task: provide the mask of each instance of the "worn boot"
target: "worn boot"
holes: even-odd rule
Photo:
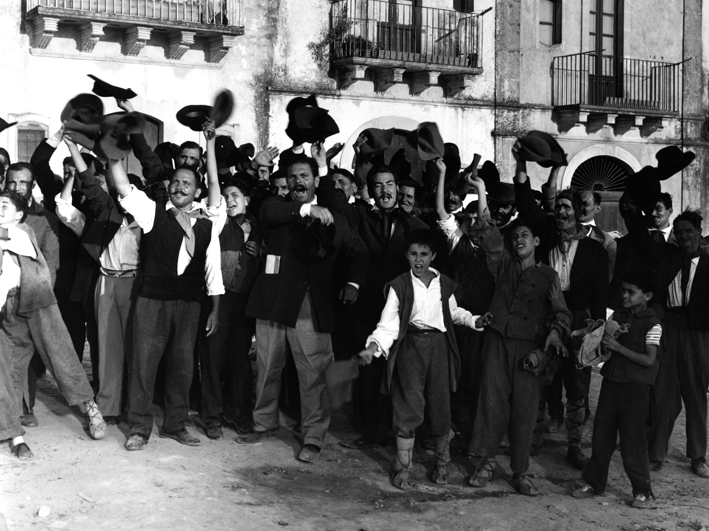
[[[411,488],[409,480],[409,472],[415,439],[413,438],[405,438],[397,436],[396,441],[397,453],[396,451],[395,469],[391,479],[392,485],[402,490],[407,490]]]
[[[435,437],[435,461],[434,468],[431,479],[435,484],[448,484],[448,470],[447,466],[450,461],[450,442],[455,434],[451,429],[447,435]]]

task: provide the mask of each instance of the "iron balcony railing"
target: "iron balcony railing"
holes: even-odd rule
[[[336,0],[332,3],[330,36],[332,58],[365,57],[481,69],[482,32],[481,13],[463,13],[453,10],[415,6],[410,3],[398,3],[387,0]]]
[[[27,12],[39,6],[106,15],[114,15],[145,18],[160,21],[184,22],[238,27],[242,27],[242,6],[243,0],[27,0]]]
[[[680,95],[681,63],[673,63],[617,57],[594,52],[588,52],[554,58],[552,65],[552,105],[559,106],[588,105],[614,108],[664,112],[678,112]]]

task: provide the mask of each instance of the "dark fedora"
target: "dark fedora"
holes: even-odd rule
[[[691,151],[683,152],[679,146],[667,146],[657,152],[656,157],[658,164],[658,177],[661,181],[665,180],[686,168],[696,157],[695,153]]]
[[[236,149],[236,147],[231,137],[227,136],[217,136],[215,140],[215,154],[218,168],[220,169],[227,168],[232,166],[231,159],[232,152]]]
[[[286,133],[295,143],[300,144],[305,143],[300,134],[300,128],[295,124],[294,115],[295,111],[301,108],[308,107],[319,107],[317,101],[315,94],[312,94],[305,98],[301,97],[297,97],[290,100],[286,107],[286,111],[289,117],[289,122],[286,129]]]
[[[250,143],[245,143],[233,149],[230,155],[228,163],[229,163],[229,167],[233,166],[237,168],[237,171],[245,171],[250,163],[255,154],[255,147]]]
[[[4,120],[0,118],[0,132],[1,132],[17,124],[17,122],[13,122],[9,123]]]
[[[492,161],[488,160],[483,163],[483,164],[478,170],[477,174],[480,179],[484,182],[487,190],[491,190],[493,186],[500,182],[500,177],[499,172],[495,164]]]
[[[92,89],[93,93],[102,97],[110,97],[122,100],[130,100],[138,95],[130,89],[124,89],[110,84],[93,75],[89,74],[88,76],[94,80],[94,85]]]
[[[235,104],[233,95],[231,91],[227,89],[223,89],[216,97],[214,103],[210,116],[210,117],[214,122],[214,127],[217,128],[224,124],[230,117],[233,112]]]
[[[459,176],[462,163],[458,146],[453,143],[444,143],[444,154],[443,159],[446,165],[446,174],[445,181],[449,183],[455,181]]]
[[[488,198],[504,205],[507,205],[515,202],[515,196],[514,185],[511,183],[504,183],[498,181],[491,186],[487,191]]]
[[[98,137],[89,137],[83,133],[77,131],[71,130],[67,130],[67,132],[74,143],[79,145],[85,148],[90,151],[94,151],[97,146],[96,139]]]
[[[99,123],[103,114],[103,104],[100,98],[94,94],[82,93],[71,99],[66,105],[61,114],[60,119],[63,124],[71,118],[83,123],[90,124]]]
[[[339,128],[334,120],[329,114],[328,110],[318,107],[306,107],[297,108],[293,113],[293,117],[292,121],[297,129],[297,135],[303,142],[312,143],[322,141],[335,134],[339,133]]]
[[[538,138],[546,142],[550,150],[549,160],[543,161],[538,161],[538,164],[543,167],[562,166],[569,165],[566,159],[566,155],[557,140],[549,134],[543,131],[533,130],[528,133],[525,138],[530,137]]]
[[[154,150],[155,154],[159,157],[166,168],[174,169],[175,163],[179,155],[179,147],[177,144],[170,142],[164,142],[157,145]]]
[[[536,162],[540,163],[549,161],[551,156],[551,150],[548,143],[544,140],[536,136],[525,135],[524,137],[518,138],[519,148],[518,154],[521,159],[530,162]]]
[[[86,124],[77,120],[73,118],[64,122],[64,130],[69,131],[80,133],[91,139],[96,139],[100,135],[101,129],[100,124]]]
[[[366,142],[360,147],[360,151],[366,162],[375,154],[383,153],[391,144],[395,129],[393,128],[385,130],[376,128],[369,128],[364,130],[361,134],[367,138]]]
[[[417,151],[420,159],[424,161],[432,160],[438,158],[442,158],[445,153],[445,146],[442,138],[439,132],[437,124],[432,122],[423,122],[414,130],[409,133],[406,138],[408,143]]]
[[[144,130],[146,122],[142,114],[137,112],[129,113],[122,112],[105,115],[101,123],[101,136],[99,140],[99,144],[101,149],[108,159],[122,159],[128,156],[131,151],[131,146],[128,138],[130,134],[140,133]]]
[[[178,122],[194,131],[202,131],[204,123],[209,120],[212,110],[212,106],[202,105],[188,105],[179,110],[176,115],[176,118]]]
[[[649,216],[653,212],[661,193],[661,187],[658,169],[651,166],[646,166],[637,172],[629,176],[626,181],[626,185],[625,194],[636,200],[644,214]]]

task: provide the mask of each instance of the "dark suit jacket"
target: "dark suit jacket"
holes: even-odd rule
[[[51,277],[52,285],[54,285],[60,265],[59,221],[55,215],[33,200],[28,213],[25,223],[31,227],[36,238],[39,248],[45,259]]]
[[[320,179],[320,184],[317,192],[319,204],[343,215],[349,225],[355,229],[368,248],[370,256],[369,267],[366,273],[366,284],[359,294],[358,303],[360,316],[376,325],[385,303],[384,286],[389,282],[410,269],[406,256],[407,247],[406,236],[411,230],[428,228],[426,224],[402,210],[398,209],[394,231],[389,239],[383,238],[379,232],[380,217],[369,204],[362,202],[349,203],[335,192],[331,176],[329,175]]]
[[[688,328],[699,330],[709,330],[709,246],[702,246],[700,250],[700,256],[693,280],[690,295],[690,300],[687,311]],[[681,270],[684,261],[682,252],[679,247],[666,243],[666,251],[663,255],[656,269],[656,281],[657,291],[652,299],[666,308],[669,287],[674,279]]]
[[[586,237],[579,240],[578,246],[572,267],[570,280],[571,288],[566,300],[568,308],[574,315],[588,309],[592,319],[605,319],[605,312],[608,302],[609,283],[608,274],[609,269],[607,252],[598,241]],[[554,217],[545,214],[541,207],[537,206],[531,191],[531,187],[528,179],[524,184],[515,183],[516,203],[521,219],[532,220],[539,229],[540,244],[536,251],[536,259],[549,266],[549,252],[559,244],[560,240]],[[578,326],[579,322],[574,322],[574,326]]]
[[[333,301],[334,297],[333,278],[333,266],[338,253],[345,253],[349,256],[347,280],[361,286],[365,285],[369,254],[363,242],[349,226],[343,217],[335,213],[333,225],[326,229],[318,223],[306,226],[312,220],[300,216],[301,204],[271,198],[261,205],[260,220],[266,246],[266,264],[268,269],[269,255],[280,258],[279,269],[273,273],[262,272],[254,283],[246,309],[247,315],[258,319],[274,321],[289,327],[295,327],[302,303],[309,287],[312,297],[315,328],[322,332],[331,332],[334,325]]]

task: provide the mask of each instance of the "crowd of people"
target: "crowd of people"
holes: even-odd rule
[[[352,424],[362,437],[342,443],[351,448],[385,447],[395,436],[396,450],[391,483],[407,490],[415,440],[434,450],[433,483],[448,483],[451,439],[464,437],[474,470],[468,485],[480,488],[497,477],[496,454],[503,438],[509,437],[513,488],[529,497],[540,494],[528,473],[530,456],[542,451],[544,432],[567,431],[567,462],[583,472],[575,497],[584,498],[603,493],[617,438],[636,507],[649,507],[654,499],[649,472],[662,470],[675,421],[685,403],[689,467],[698,477],[709,478],[706,460],[709,362],[709,257],[699,212],[687,210],[674,217],[672,199],[660,185],[692,162],[693,154],[671,145],[657,153],[658,163],[629,176],[619,205],[626,233],[606,232],[593,220],[602,207],[599,192],[558,188],[559,170],[567,163],[564,151],[552,136],[534,130],[514,143],[515,174],[505,183],[494,164],[478,156],[464,169],[456,144],[444,143],[436,123],[423,123],[405,135],[408,146],[389,156],[394,130],[365,129],[354,144],[353,172],[331,164],[343,146],[325,147],[325,140],[339,128],[314,97],[293,99],[284,118],[293,146],[258,150],[216,133],[232,111],[231,93],[222,91],[212,107],[187,106],[178,113],[177,121],[204,135],[205,150],[193,141],[149,147],[143,134],[144,119],[129,100],[136,94],[96,80],[93,94],[81,94],[68,103],[61,116],[62,128],[38,144],[29,162],[12,162],[0,148],[0,308],[0,434],[21,461],[33,459],[23,428],[39,425],[33,411],[38,376],[49,370],[68,405],[83,407],[92,439],[104,438],[108,424],[127,424],[126,450],[143,450],[153,433],[153,401],[165,409],[158,435],[192,447],[201,444],[191,425],[211,439],[222,439],[224,425],[237,431],[237,443],[250,445],[279,432],[279,399],[286,381],[299,402],[300,461],[315,464],[324,448],[332,411],[327,375],[337,359],[360,364],[354,386]],[[593,366],[600,366],[603,377],[588,456],[581,445],[590,413],[589,392]],[[542,190],[534,190],[526,173],[529,163],[550,169]],[[62,142],[69,149],[61,177],[54,174],[49,162]],[[131,151],[140,162],[143,175],[127,174],[125,161]],[[81,364],[86,341],[91,355],[91,383]],[[116,103],[121,112],[103,114],[103,101]],[[254,375],[250,357],[253,343],[257,362]]]

